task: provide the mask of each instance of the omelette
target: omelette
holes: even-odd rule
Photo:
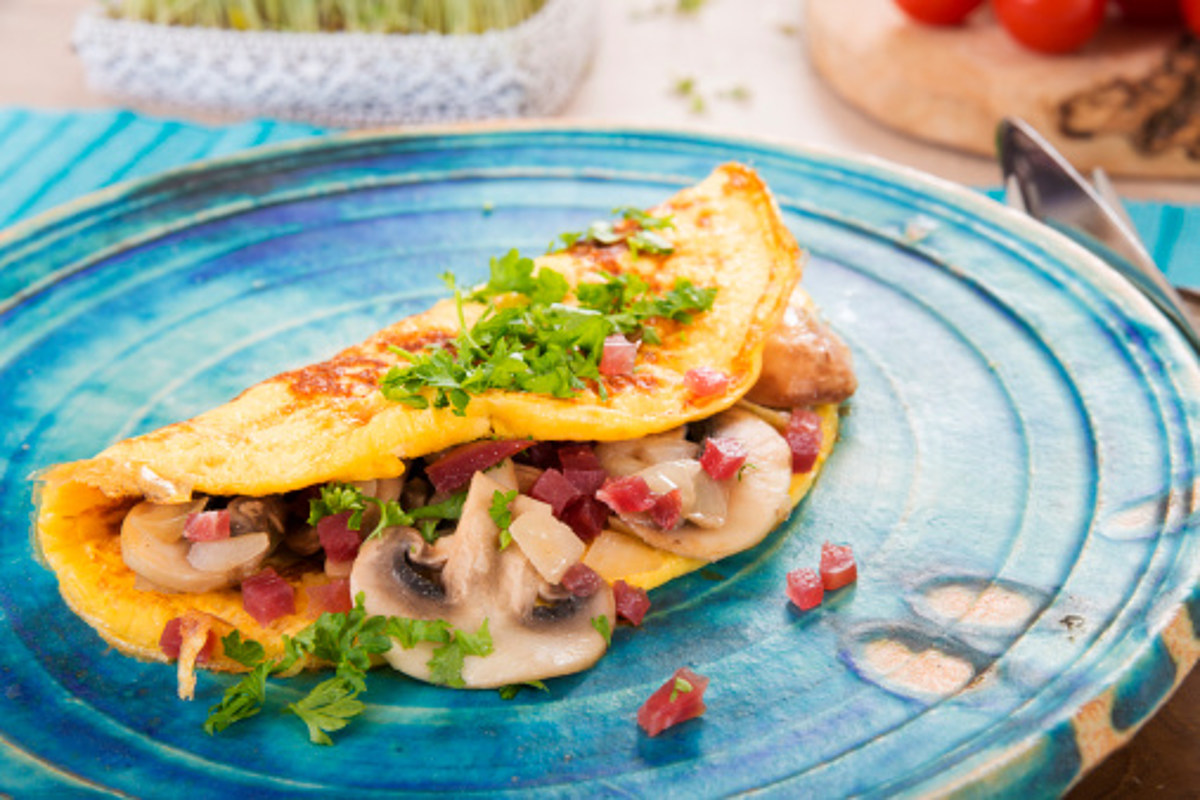
[[[626,598],[759,543],[804,497],[837,439],[838,407],[856,388],[848,353],[800,288],[801,254],[763,180],[745,165],[728,164],[652,209],[623,209],[616,218],[562,238],[559,249],[531,260],[513,253],[493,261],[491,278],[320,362],[272,377],[207,413],[113,445],[93,458],[52,467],[39,478],[36,542],[69,607],[118,650],[143,659],[200,661],[213,670],[242,670],[245,662],[211,643],[235,631],[275,656],[319,615],[356,596],[370,615],[489,631],[489,653],[466,658],[452,685],[483,689],[585,670],[603,655]],[[431,641],[417,642],[382,653],[393,668],[439,684]],[[164,645],[172,628],[178,653]]]

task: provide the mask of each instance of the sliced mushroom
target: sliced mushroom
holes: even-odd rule
[[[625,520],[625,527],[652,546],[666,551],[693,558],[713,561],[757,545],[789,512],[791,505],[788,493],[791,480],[791,451],[785,439],[770,425],[752,413],[734,407],[713,419],[713,436],[732,438],[742,442],[748,452],[747,464],[752,467],[744,471],[740,479],[731,479],[728,483],[728,500],[723,524],[703,528],[690,520],[680,527],[667,532],[635,520]]]
[[[747,395],[747,399],[764,405],[783,408],[844,401],[858,388],[849,349],[819,316],[807,294],[798,287],[793,293],[783,319],[769,336],[764,350],[762,371],[758,380]]]
[[[352,594],[363,593],[368,614],[447,620],[455,629],[473,632],[487,619],[494,651],[486,657],[467,657],[462,671],[467,688],[495,687],[577,672],[594,664],[608,647],[590,620],[603,615],[615,623],[614,598],[607,586],[589,598],[576,598],[543,581],[517,545],[499,551],[499,531],[489,512],[494,493],[506,487],[490,474],[478,473],[473,477],[457,530],[430,546],[411,528],[392,528],[383,536],[363,544],[350,577]],[[422,643],[409,650],[395,644],[384,656],[396,669],[421,680],[430,680],[429,660],[436,645]]]
[[[282,497],[275,495],[264,497],[239,496],[230,501],[227,507],[230,514],[230,535],[235,538],[249,533],[260,532],[268,534],[272,542],[277,542],[283,537],[285,529],[286,508]]]
[[[196,569],[189,559],[191,549],[201,543],[194,544],[183,538],[170,542],[157,537],[143,522],[161,512],[154,508],[155,504],[148,501],[133,507],[122,524],[120,543],[123,560],[132,571],[151,583],[163,589],[189,593],[201,593],[232,586],[259,566],[266,554],[266,550],[255,546],[236,554],[245,556],[244,560],[221,559],[201,560],[202,564],[218,564],[224,568],[213,570]],[[211,542],[202,544],[219,544]]]
[[[700,446],[686,438],[686,427],[681,426],[660,434],[646,436],[636,439],[599,443],[594,450],[607,473],[616,476],[627,476],[664,462],[699,458]]]

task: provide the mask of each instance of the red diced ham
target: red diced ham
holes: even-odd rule
[[[244,580],[241,584],[243,607],[260,625],[266,626],[279,617],[295,613],[295,589],[285,580],[277,574],[273,568],[269,567]]]
[[[613,586],[615,605],[618,616],[628,621],[634,625],[640,625],[650,606],[650,601],[645,590],[629,586],[624,580],[618,580]]]
[[[230,523],[230,512],[226,509],[206,511],[190,514],[186,520],[183,534],[188,540],[196,542],[209,541],[215,541],[229,538],[231,534]]]
[[[652,521],[662,530],[672,530],[678,526],[682,519],[682,495],[680,489],[675,489],[667,493],[657,496],[649,512]]]
[[[602,469],[578,469],[564,468],[562,475],[582,493],[589,496],[594,495],[604,483],[608,476],[606,471]]]
[[[644,478],[638,475],[609,479],[596,493],[596,497],[618,514],[630,514],[649,511],[655,506],[655,497]]]
[[[487,440],[474,442],[455,448],[426,466],[426,475],[438,493],[452,493],[467,486],[475,473],[486,470],[524,450],[532,446],[533,442],[529,440],[511,439],[513,440]]]
[[[308,586],[306,590],[310,615],[315,618],[323,613],[346,613],[353,609],[353,604],[350,593],[349,579],[341,578],[328,583]]]
[[[351,561],[355,558],[361,545],[361,538],[359,532],[352,530],[348,527],[348,521],[352,512],[343,512],[338,514],[324,517],[316,524],[319,539],[328,559],[337,562]]]
[[[561,579],[562,585],[573,595],[579,597],[591,597],[604,586],[604,580],[598,573],[581,562],[571,565]]]
[[[694,397],[707,397],[722,394],[727,391],[731,381],[730,376],[723,372],[710,367],[699,367],[687,371],[684,376],[684,383]]]
[[[561,516],[561,521],[568,525],[583,542],[591,542],[603,531],[611,512],[606,505],[592,497],[582,497],[568,506]]]
[[[599,371],[602,375],[609,376],[626,375],[632,373],[635,365],[638,345],[619,334],[614,334],[607,337],[605,341],[599,366]]]
[[[603,467],[592,445],[587,443],[566,443],[559,446],[557,452],[559,462],[564,472],[568,470],[602,470]]]
[[[839,546],[826,541],[822,547],[820,563],[821,579],[825,590],[834,591],[855,582],[857,578],[857,565],[850,546]]]
[[[159,648],[167,658],[174,660],[179,658],[183,642],[182,625],[183,617],[175,617],[167,622],[160,637]],[[216,644],[216,639],[213,633],[209,631],[204,645],[197,657],[197,661],[203,663],[209,661],[213,655]]]
[[[583,493],[573,484],[564,477],[563,473],[555,469],[546,469],[532,487],[529,494],[535,499],[550,505],[555,516],[559,518],[570,503],[583,497]]]
[[[792,453],[792,473],[807,473],[813,469],[821,449],[822,439],[821,417],[810,409],[798,408],[792,411],[785,433],[785,437]]]
[[[823,602],[824,588],[821,576],[814,569],[805,568],[789,572],[786,577],[788,598],[801,610],[809,610],[818,606]]]
[[[744,444],[736,439],[722,437],[705,439],[704,450],[700,460],[701,466],[709,476],[718,481],[723,481],[734,477],[747,460],[748,452]]]
[[[517,460],[531,465],[539,469],[561,468],[558,456],[559,445],[552,442],[536,442],[521,454]]]
[[[706,708],[702,698],[710,679],[685,668],[681,668],[657,690],[653,693],[638,711],[637,721],[649,736],[656,736],[667,728],[703,714]]]

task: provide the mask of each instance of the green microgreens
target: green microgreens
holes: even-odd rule
[[[377,506],[380,512],[378,521],[366,539],[376,538],[388,527],[416,526],[425,540],[431,543],[437,540],[436,528],[441,521],[460,519],[466,496],[466,491],[456,492],[438,503],[405,511],[398,501],[383,501],[364,493],[357,487],[347,484],[335,482],[321,487],[321,497],[310,499],[309,525],[315,525],[324,517],[350,511],[351,515],[347,521],[347,527],[352,530],[361,530],[362,519],[369,503]]]
[[[611,645],[612,633],[612,627],[609,618],[605,615],[601,615],[590,620],[591,624],[601,635],[604,639],[607,645]]]
[[[395,349],[409,364],[390,368],[380,384],[386,398],[418,408],[451,408],[455,414],[464,415],[471,396],[491,390],[524,392],[568,399],[594,384],[602,400],[608,397],[598,369],[606,338],[615,332],[654,345],[662,341],[651,320],[669,320],[688,325],[694,314],[711,308],[717,290],[696,287],[687,279],[677,278],[672,289],[656,296],[646,282],[635,275],[605,275],[605,281],[581,284],[575,289],[578,305],[564,304],[570,286],[562,275],[547,267],[535,272],[534,262],[513,251],[491,262],[490,281],[466,296],[455,288],[461,330],[452,344],[413,353]],[[464,302],[485,302],[483,312],[470,328],[465,323]]]
[[[736,478],[738,482],[742,482],[747,473],[758,469],[757,465],[747,462],[737,469]]]
[[[328,745],[333,743],[328,734],[343,728],[366,708],[357,697],[367,689],[365,678],[372,656],[384,653],[395,643],[408,650],[420,642],[438,643],[428,663],[432,681],[455,687],[465,686],[461,671],[466,656],[487,656],[493,648],[486,618],[475,633],[456,630],[444,620],[420,620],[397,617],[369,616],[363,607],[364,595],[359,592],[353,609],[346,613],[325,613],[293,637],[284,635],[284,656],[266,660],[262,644],[242,638],[237,630],[222,639],[226,655],[250,669],[238,683],[227,689],[221,702],[211,708],[203,729],[212,736],[238,721],[259,714],[265,701],[269,675],[289,672],[311,659],[335,665],[335,676],[319,683],[303,698],[286,706],[285,711],[296,714],[307,726],[311,743]]]
[[[499,549],[504,550],[512,543],[512,537],[510,527],[512,523],[512,512],[510,504],[515,499],[519,492],[515,490],[505,492],[495,489],[488,514],[499,529]]]
[[[681,693],[689,693],[693,691],[693,685],[683,678],[676,678],[674,682],[672,690],[669,696],[668,702],[674,702]]]

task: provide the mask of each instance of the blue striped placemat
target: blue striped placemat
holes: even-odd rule
[[[322,134],[326,130],[302,124],[260,121],[224,126],[208,126],[150,117],[127,111],[79,112],[51,112],[13,109],[0,111],[0,228],[112,183],[144,176],[199,159],[235,152],[244,148]],[[1131,200],[1126,206],[1152,255],[1174,283],[1200,289],[1200,206],[1184,206]]]

